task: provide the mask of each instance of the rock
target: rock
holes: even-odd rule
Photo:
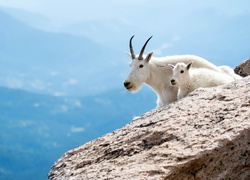
[[[238,74],[243,77],[245,77],[249,75],[250,75],[250,58],[246,60],[242,63],[240,65],[236,66],[234,70],[236,74]]]
[[[104,179],[121,179],[146,180],[155,179],[182,180],[216,180],[229,179],[246,180],[250,179],[250,77],[247,77],[229,84],[212,88],[201,88],[193,92],[185,98],[164,108],[153,110],[143,115],[142,117],[131,122],[124,127],[85,144],[64,154],[53,166],[48,176],[50,180],[55,180]]]

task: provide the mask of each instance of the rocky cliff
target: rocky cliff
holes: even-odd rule
[[[131,122],[124,127],[85,144],[64,154],[53,166],[49,174],[49,179],[54,180],[60,180],[69,179],[73,180],[84,179],[143,179],[196,180],[215,180],[229,179],[246,180],[250,179],[250,76],[229,84],[212,88],[198,89],[185,98],[164,108],[150,111],[139,118]]]

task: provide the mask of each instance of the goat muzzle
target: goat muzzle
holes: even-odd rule
[[[130,85],[130,82],[126,82],[128,81],[124,82],[124,87],[126,87]]]
[[[171,84],[172,85],[176,85],[176,81],[173,79],[170,80]]]

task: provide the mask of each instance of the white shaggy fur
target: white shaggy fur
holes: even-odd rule
[[[199,68],[199,67],[206,68],[216,71],[220,72],[221,69],[204,59],[200,57],[192,55],[187,55],[169,56],[160,58],[152,57],[153,52],[144,57],[143,60],[133,59],[130,64],[131,69],[124,83],[126,89],[132,92],[138,92],[141,87],[143,83],[148,84],[157,94],[158,98],[157,103],[157,107],[162,107],[167,105],[177,100],[177,92],[178,88],[170,85],[170,80],[172,76],[172,69],[167,64],[175,64],[179,62],[184,62],[188,63],[193,60],[193,66]]]
[[[243,78],[242,77],[236,74],[235,74],[234,70],[230,67],[225,65],[221,66],[218,67],[222,70],[222,72],[227,74],[233,77],[235,80],[239,79]]]
[[[182,63],[178,63],[174,66],[172,65],[168,65],[173,68],[173,76],[170,81],[173,86],[178,86],[178,100],[184,97],[188,94],[196,89],[201,87],[205,88],[208,87],[212,87],[224,84],[231,82],[235,80],[234,77],[230,76],[230,75],[223,72],[218,72],[205,68],[192,68],[192,62],[188,64]]]
[[[157,107],[165,106],[177,100],[177,92],[178,88],[174,86],[171,86],[170,81],[172,77],[173,73],[171,67],[168,66],[168,64],[174,64],[181,62],[188,63],[192,61],[193,62],[192,66],[198,68],[205,68],[219,72],[223,72],[228,73],[225,71],[206,60],[200,57],[192,55],[179,55],[163,57],[152,57],[153,51],[147,55],[143,55],[143,58],[139,58],[140,56],[134,54],[132,46],[131,48],[130,53],[126,53],[132,58],[130,65],[130,72],[124,82],[124,87],[128,90],[132,92],[138,92],[143,83],[144,83],[150,86],[157,94],[158,98],[157,103]],[[131,47],[132,45],[132,39],[134,36],[130,39]],[[144,46],[152,38],[150,37]]]

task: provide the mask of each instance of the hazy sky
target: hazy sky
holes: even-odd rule
[[[162,15],[166,14],[170,15],[173,10],[173,13],[184,14],[194,10],[203,8],[204,7],[213,9],[221,13],[226,14],[230,16],[239,14],[250,13],[250,0],[239,0],[235,1],[231,0],[202,0],[204,1],[196,0],[176,0],[174,1],[158,0],[104,0],[106,1],[100,0],[56,0],[0,0],[0,6],[5,7],[18,8],[42,14],[52,18],[59,18],[63,21],[69,20],[69,19],[74,21],[83,20],[103,19],[112,18],[124,18],[126,21],[126,17],[130,14],[141,16],[150,16],[151,13],[158,13]]]
[[[119,51],[127,49],[128,39],[135,34],[134,46],[139,47],[150,35],[155,35],[148,48],[152,48],[156,55],[164,55],[171,52],[166,50],[171,48],[176,50],[179,48],[178,53],[184,53],[185,46],[190,46],[194,49],[211,49],[215,48],[214,44],[219,45],[216,48],[226,49],[227,46],[232,46],[233,50],[238,47],[235,42],[241,43],[241,47],[246,47],[244,43],[238,41],[240,34],[248,33],[248,25],[239,22],[245,22],[250,13],[250,0],[159,0],[87,0],[0,0],[0,8],[15,8],[39,14],[49,18],[48,22],[46,17],[45,23],[34,14],[34,18],[29,17],[33,15],[29,13],[22,17],[23,12],[15,14],[15,18],[23,20],[30,25],[39,29],[54,32],[60,32],[87,37],[103,45],[113,48],[117,48]],[[186,44],[182,47],[176,43],[190,38],[203,38],[208,43],[201,48],[198,41],[192,45],[186,40]],[[188,53],[195,53],[203,55],[204,54],[196,51],[188,51]],[[231,32],[230,36],[225,36],[226,32]]]

